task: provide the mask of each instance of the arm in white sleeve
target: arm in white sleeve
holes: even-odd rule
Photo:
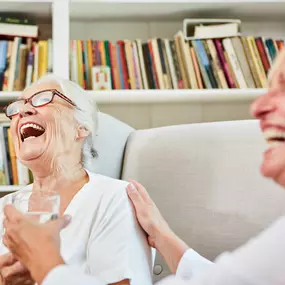
[[[50,271],[42,283],[42,285],[61,285],[65,284],[72,285],[106,285],[105,283],[95,277],[85,274],[80,270],[68,265],[61,265],[56,267],[51,271]]]
[[[177,276],[182,279],[187,280],[191,278],[195,275],[205,272],[207,269],[213,265],[213,263],[207,259],[203,257],[195,251],[192,249],[188,249],[184,254],[181,259],[178,266],[176,273],[176,277]]]
[[[283,217],[278,220],[270,227],[259,235],[231,253],[225,253],[218,257],[216,261],[213,265],[208,267],[205,271],[195,275],[189,281],[183,280],[178,276],[171,276],[160,282],[156,285],[230,285],[279,285],[284,284],[285,278],[285,217]]]

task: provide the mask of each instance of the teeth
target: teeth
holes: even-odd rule
[[[264,137],[270,149],[271,148],[276,147],[282,145],[280,144],[284,144],[285,140],[285,132],[280,130],[274,129],[268,129],[263,133],[264,135]]]
[[[36,138],[35,136],[31,136],[27,138],[26,137],[24,141],[31,139]]]
[[[285,138],[285,132],[279,130],[273,129],[269,129],[265,131],[264,134],[265,139],[268,140],[278,138]]]
[[[267,142],[269,147],[271,148],[272,147],[276,147],[282,144],[283,144],[283,142],[275,141],[269,141]]]
[[[20,130],[21,134],[23,134],[25,128],[32,127],[32,128],[44,131],[44,128],[41,127],[35,124],[29,123],[24,125],[23,125]]]

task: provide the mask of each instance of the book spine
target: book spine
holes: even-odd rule
[[[219,59],[223,68],[226,79],[229,87],[232,88],[236,88],[235,84],[230,74],[230,72],[226,59],[224,55],[224,53],[221,41],[218,39],[214,39],[214,43],[216,47]]]
[[[172,81],[172,84],[174,89],[178,89],[177,76],[176,76],[174,64],[172,52],[171,53],[170,41],[167,39],[165,39],[165,45],[167,57],[169,63],[169,67]]]

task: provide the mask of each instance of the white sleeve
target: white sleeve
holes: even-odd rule
[[[197,252],[192,249],[188,249],[184,254],[181,259],[178,265],[177,271],[176,272],[176,276],[177,276],[182,279],[187,280],[193,277],[194,275],[199,274],[205,272],[209,267],[213,265],[213,263],[207,259],[198,254]]]
[[[100,280],[94,277],[86,275],[82,271],[68,265],[61,265],[56,267],[51,271],[50,271],[42,283],[42,285],[60,285],[64,284],[73,285],[107,285]]]
[[[181,285],[185,284],[192,285],[271,285],[279,285],[284,284],[285,276],[285,217],[283,217],[276,221],[273,225],[256,237],[252,239],[244,245],[231,253],[225,253],[219,256],[216,260],[216,262],[192,278],[185,283],[177,276],[172,276],[156,284],[159,285]]]
[[[105,209],[99,224],[94,231],[91,232],[87,247],[87,261],[86,272],[99,277],[105,282],[109,284],[121,281],[125,279],[134,280],[131,284],[139,284],[146,285],[151,284],[152,278],[151,263],[151,250],[147,242],[146,235],[139,226],[135,216],[134,211],[128,197],[124,187],[116,189],[116,193],[107,206],[101,207]]]

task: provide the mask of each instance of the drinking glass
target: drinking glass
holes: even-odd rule
[[[36,191],[28,190],[23,190],[18,192],[12,196],[12,204],[16,209],[40,223],[44,223],[51,220],[57,219],[59,215],[60,203],[60,196],[58,192],[47,190],[34,190]]]

